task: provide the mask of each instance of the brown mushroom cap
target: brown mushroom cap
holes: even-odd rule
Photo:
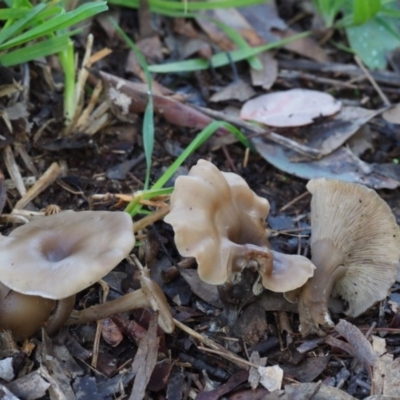
[[[256,264],[262,278],[263,286],[274,291],[284,291],[293,289],[303,285],[312,274],[314,268],[310,261],[300,256],[286,256],[270,250],[265,228],[265,220],[269,212],[270,207],[267,200],[259,197],[251,190],[243,178],[235,174],[221,172],[210,162],[200,159],[196,166],[192,167],[188,176],[182,176],[177,179],[171,199],[171,213],[165,217],[165,221],[173,226],[175,233],[175,241],[180,254],[184,256],[196,257],[199,277],[206,283],[220,285],[232,281],[232,274],[241,271],[247,266]]]
[[[133,223],[130,215],[124,212],[90,211],[65,211],[60,213],[35,220],[12,231],[8,237],[0,236],[0,279],[6,286],[20,293],[44,297],[50,299],[62,299],[70,296],[84,289],[99,280],[118,264],[122,259],[128,255],[134,245]]]
[[[299,299],[299,309],[302,331],[304,335],[310,332],[322,333],[317,325],[329,326],[333,324],[327,309],[327,303],[331,294],[340,297],[348,303],[346,314],[355,317],[364,312],[376,302],[384,299],[396,278],[398,261],[400,254],[400,232],[396,220],[389,207],[375,191],[362,185],[326,179],[313,179],[307,185],[307,189],[312,193],[311,212],[312,233],[311,240],[312,261],[316,267],[314,275],[305,286]]]

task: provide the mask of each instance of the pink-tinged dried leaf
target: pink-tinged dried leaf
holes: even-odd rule
[[[240,118],[246,120],[253,120],[270,126],[279,127],[293,127],[306,125],[312,123],[315,118],[332,115],[339,111],[341,107],[341,103],[326,93],[305,89],[293,89],[286,91],[276,92],[260,96],[245,103],[241,111]]]
[[[105,342],[109,344],[113,347],[119,346],[118,345],[123,340],[123,336],[120,330],[116,324],[109,318],[106,318],[102,320],[102,336]]]

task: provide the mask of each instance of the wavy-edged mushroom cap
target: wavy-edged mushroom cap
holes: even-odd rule
[[[117,265],[124,258],[128,255],[135,243],[132,220],[129,214],[122,212],[94,211],[63,211],[63,212],[35,220],[17,228],[6,237],[0,237],[0,279],[5,285],[19,293],[39,296],[50,299],[63,299],[79,292],[99,280]]]
[[[269,212],[270,207],[268,201],[255,195],[241,177],[231,173],[224,173],[211,163],[205,160],[199,160],[197,165],[193,166],[187,176],[179,176],[175,183],[175,188],[171,198],[171,212],[165,217],[165,221],[173,226],[175,234],[175,242],[179,251],[182,256],[196,257],[199,276],[205,283],[216,284],[222,284],[231,279],[231,273],[241,271],[245,265],[247,252],[243,245],[250,243],[260,246],[268,246],[268,242],[265,232],[265,219]]]
[[[335,297],[340,297],[348,303],[346,314],[353,317],[360,315],[376,302],[385,298],[391,286],[395,282],[400,251],[400,231],[390,207],[379,196],[375,191],[363,185],[321,178],[309,181],[306,188],[312,193],[311,210],[311,243],[312,261],[316,267],[315,275],[306,283],[299,300],[299,312],[303,336],[312,332],[322,334],[318,326],[333,326],[327,307],[327,303],[331,294]]]
[[[176,245],[181,255],[195,257],[197,261],[199,277],[206,283],[220,285],[231,281],[233,273],[242,271],[244,267],[256,264],[265,288],[275,291],[284,291],[296,288],[304,284],[314,271],[310,262],[305,263],[303,259],[292,258],[270,250],[265,230],[265,221],[270,209],[269,202],[265,199],[258,197],[238,174],[221,172],[210,162],[200,159],[196,166],[192,167],[188,176],[179,177],[175,184],[175,189],[171,197],[171,213],[164,219],[174,227]],[[302,261],[296,264],[294,260]]]

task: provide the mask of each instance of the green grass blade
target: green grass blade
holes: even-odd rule
[[[11,37],[20,31],[34,19],[42,10],[46,8],[46,4],[39,4],[33,8],[25,17],[15,22],[8,27],[4,28],[0,31],[0,44],[4,43],[7,39]]]
[[[231,124],[220,121],[213,121],[198,134],[195,138],[173,163],[155,183],[149,191],[145,191],[138,193],[125,209],[126,212],[133,216],[140,212],[142,207],[140,203],[140,199],[148,199],[156,195],[153,193],[158,193],[168,181],[175,173],[177,170],[189,156],[211,137],[218,129],[225,128],[235,135],[245,146],[250,146],[250,143],[243,133]]]
[[[149,66],[150,72],[157,73],[175,73],[195,71],[208,69],[210,66],[210,62],[203,59],[193,59],[158,65],[153,65]],[[246,49],[239,49],[229,52],[232,61],[237,62],[259,54],[265,51],[280,47],[286,44],[309,35],[309,32],[303,32],[294,36],[265,45],[254,47],[250,47]],[[226,53],[217,53],[211,57],[211,63],[215,69],[216,68],[228,65],[230,61]]]
[[[25,43],[36,38],[50,34],[63,29],[68,28],[76,24],[97,14],[105,11],[108,9],[106,1],[102,1],[98,2],[84,4],[72,11],[56,16],[34,28],[12,39],[0,46],[0,49],[5,49]]]
[[[251,47],[239,32],[227,25],[219,21],[214,18],[209,18],[205,15],[204,17],[212,22],[220,28],[236,45],[240,49],[251,49]],[[260,70],[264,67],[261,62],[256,55],[248,58],[248,61],[251,67],[256,70]]]
[[[146,175],[144,187],[145,191],[149,186],[153,152],[154,148],[154,112],[152,88],[152,78],[146,61],[140,50],[132,40],[127,36],[114,19],[110,18],[111,23],[117,31],[130,47],[135,54],[145,74],[148,87],[148,101],[144,115],[143,124],[143,144],[146,160]]]
[[[61,52],[66,48],[70,39],[67,35],[57,37],[48,39],[34,44],[29,46],[29,48],[22,48],[12,51],[0,56],[0,64],[7,67],[17,65],[43,57]]]
[[[151,11],[157,13],[173,16],[180,16],[192,12],[222,8],[233,8],[249,6],[264,3],[266,0],[219,0],[210,2],[206,1],[199,1],[195,2],[156,0],[149,0],[149,6]],[[139,0],[108,0],[109,4],[117,5],[132,8],[138,8],[139,4]],[[174,14],[175,11],[178,14]]]

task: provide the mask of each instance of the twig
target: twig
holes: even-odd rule
[[[38,195],[54,182],[58,177],[61,173],[61,169],[58,164],[54,162],[50,166],[45,172],[31,188],[23,196],[16,204],[14,208],[17,209],[22,209],[29,203]]]
[[[361,60],[356,54],[354,58],[358,65],[366,76],[378,94],[381,98],[383,102],[386,106],[390,106],[391,104],[388,98],[387,97],[380,88],[376,81],[373,77],[369,71],[364,65]]]
[[[284,211],[291,206],[297,202],[301,200],[311,194],[307,191],[306,191],[292,200],[280,209],[279,212],[283,212]]]
[[[217,351],[220,356],[235,364],[241,368],[248,370],[250,366],[254,366],[253,364],[239,357],[233,353],[227,350],[222,346],[218,344],[212,340],[201,334],[200,334],[174,318],[174,322],[177,327],[190,335],[215,351]],[[205,350],[204,348],[201,349]]]
[[[161,219],[166,215],[167,215],[170,210],[170,209],[169,205],[158,210],[136,222],[133,225],[134,232],[137,232],[145,228],[155,222]]]

